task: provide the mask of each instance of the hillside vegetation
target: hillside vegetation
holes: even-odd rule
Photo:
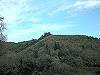
[[[1,49],[0,50],[0,75],[100,75],[100,39],[87,36],[83,35],[51,35],[45,36],[41,35],[43,36],[38,39],[34,39],[29,41],[25,41],[17,43],[11,42],[6,42],[4,47]]]

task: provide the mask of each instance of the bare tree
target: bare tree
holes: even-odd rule
[[[6,41],[6,37],[3,35],[3,31],[4,31],[6,23],[5,25],[4,20],[4,18],[0,17],[0,41]]]
[[[4,43],[6,40],[6,38],[3,34],[3,33],[5,29],[5,25],[6,25],[4,21],[4,18],[2,17],[0,17],[0,50],[2,50]]]

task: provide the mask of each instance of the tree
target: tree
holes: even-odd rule
[[[44,38],[49,36],[52,35],[50,32],[45,32],[43,36],[42,34],[41,37],[37,40],[41,40],[44,39]]]
[[[6,38],[3,34],[3,32],[5,29],[5,25],[6,25],[4,21],[4,18],[2,17],[0,17],[0,50],[1,50],[3,45],[6,40]]]
[[[4,20],[4,18],[0,17],[0,41],[6,41],[6,37],[3,35],[3,31],[4,31],[6,23],[5,25]]]

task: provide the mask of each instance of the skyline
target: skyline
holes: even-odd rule
[[[100,38],[100,0],[64,0],[58,1],[60,0],[42,0],[44,1],[38,0],[20,0],[22,1],[14,0],[0,0],[0,11],[1,9],[0,16],[1,16],[5,18],[5,22],[7,23],[7,29],[5,32],[6,36],[7,34],[8,41],[18,42],[23,41],[39,38],[44,32],[51,32],[52,34],[72,35],[83,35],[92,36]]]

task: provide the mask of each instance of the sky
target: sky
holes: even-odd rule
[[[17,42],[24,41],[28,40],[35,39],[39,38],[44,32],[50,32],[55,35],[83,35],[92,36],[100,38],[100,0],[0,0],[0,16],[5,18],[4,21],[7,25],[6,24],[6,29],[4,33],[6,36],[7,34],[7,41]]]

